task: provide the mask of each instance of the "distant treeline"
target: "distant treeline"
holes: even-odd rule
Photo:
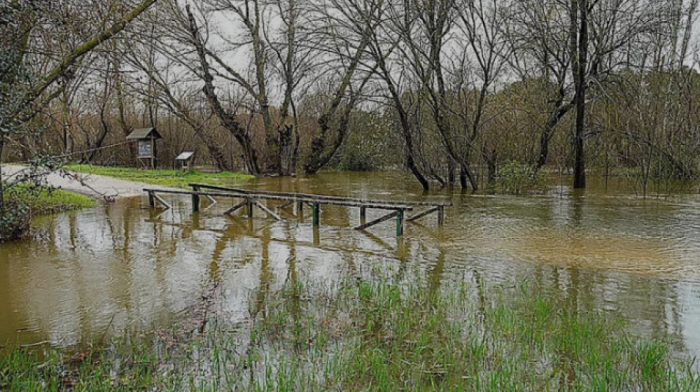
[[[198,162],[220,170],[240,170],[256,175],[312,174],[324,168],[351,170],[401,169],[410,171],[424,188],[457,184],[474,190],[495,182],[503,165],[516,163],[536,171],[549,167],[574,174],[574,187],[585,187],[586,169],[634,176],[645,186],[650,179],[691,179],[700,175],[700,85],[695,27],[699,0],[287,0],[271,2],[259,0],[203,0],[190,5],[172,0],[136,2],[111,0],[49,2],[38,0],[2,4],[3,70],[3,123],[4,161],[26,161],[41,155],[69,155],[73,161],[112,165],[135,165],[135,146],[121,143],[134,128],[155,126],[164,137],[159,149],[160,164],[168,167],[182,150],[197,150]],[[116,27],[114,33],[83,51],[85,44]]]

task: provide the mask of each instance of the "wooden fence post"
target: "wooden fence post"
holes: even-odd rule
[[[396,223],[396,233],[397,237],[401,237],[403,235],[404,229],[404,211],[402,210],[397,210],[396,215],[397,218]]]
[[[198,212],[200,209],[200,195],[192,193],[192,211],[194,212]]]
[[[320,217],[319,204],[315,202],[312,206],[312,211],[313,219],[312,217],[313,223],[313,227],[319,227],[320,225]]]
[[[148,192],[148,196],[149,204],[150,208],[155,208],[155,198],[153,192]]]

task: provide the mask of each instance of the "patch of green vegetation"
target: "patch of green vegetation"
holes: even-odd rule
[[[66,169],[82,173],[100,175],[138,182],[171,187],[184,188],[189,188],[188,183],[199,183],[211,185],[231,185],[232,183],[244,181],[254,177],[246,174],[229,172],[211,173],[206,173],[194,171],[186,172],[178,170],[142,170],[134,168],[116,167],[84,165],[67,165]]]
[[[19,183],[12,186],[5,185],[3,195],[4,206],[0,211],[0,242],[19,239],[29,234],[31,217],[37,215],[44,215],[85,208],[91,208],[96,204],[95,200],[86,196],[58,189],[49,188],[41,185],[23,183]]]
[[[497,193],[504,194],[517,195],[515,196],[544,192],[546,185],[545,178],[542,172],[538,171],[533,165],[523,164],[515,162],[507,162],[498,169],[496,180],[495,189]]]
[[[668,342],[628,335],[622,320],[602,311],[582,312],[565,304],[568,299],[552,297],[536,286],[524,283],[516,287],[475,287],[462,281],[444,282],[428,279],[407,280],[405,270],[380,267],[362,277],[351,277],[330,285],[297,280],[295,273],[277,293],[264,286],[250,296],[248,323],[231,324],[225,319],[211,319],[204,334],[160,331],[139,339],[121,338],[105,348],[70,357],[54,351],[35,353],[12,349],[0,355],[0,390],[16,391],[51,390],[67,386],[74,390],[186,390],[193,391],[244,390],[322,391],[329,390],[385,391],[402,390],[439,391],[570,391],[589,390],[700,391],[700,376],[690,360],[679,359],[681,353],[672,353]]]
[[[32,215],[43,215],[79,209],[95,207],[96,203],[95,200],[87,196],[59,189],[51,189],[47,187],[27,184],[16,184],[10,191],[6,192],[6,197],[15,199],[19,203],[28,206],[32,212]]]

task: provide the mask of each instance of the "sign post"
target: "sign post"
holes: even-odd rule
[[[143,167],[153,169],[157,168],[157,148],[156,141],[163,138],[162,137],[155,128],[145,128],[141,129],[137,129],[127,136],[127,140],[136,140],[138,144],[138,159],[141,163]]]

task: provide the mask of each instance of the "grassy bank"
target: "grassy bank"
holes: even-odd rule
[[[58,189],[51,190],[45,187],[23,184],[17,184],[4,194],[7,200],[12,199],[15,203],[28,206],[32,215],[43,215],[85,208],[90,208],[96,205],[96,201],[89,197],[75,193]]]
[[[204,173],[195,171],[187,172],[183,172],[179,170],[141,170],[134,168],[81,165],[67,165],[67,169],[81,173],[100,175],[133,181],[170,187],[187,188],[189,183],[200,183],[212,185],[230,185],[233,183],[249,179],[253,177],[246,174],[229,172],[213,173]]]
[[[92,198],[66,191],[50,189],[46,187],[23,183],[3,187],[3,207],[0,212],[0,242],[16,240],[27,236],[30,232],[30,222],[32,216],[45,215],[77,209],[93,207],[96,203]]]
[[[107,348],[66,357],[54,351],[35,353],[13,350],[0,353],[0,391],[56,390],[67,386],[84,391],[129,390],[216,391],[221,390],[344,391],[348,390],[561,391],[587,390],[700,391],[700,379],[690,360],[677,359],[679,353],[672,354],[667,342],[626,334],[624,322],[605,313],[575,313],[561,302],[568,299],[547,297],[537,286],[523,284],[514,288],[482,288],[459,282],[439,284],[425,280],[409,282],[393,273],[375,271],[367,276],[348,279],[329,285],[298,281],[293,273],[280,291],[272,293],[267,286],[250,294],[248,321],[236,324],[211,317],[202,334],[199,327],[156,332],[144,338],[123,338],[112,342]]]

